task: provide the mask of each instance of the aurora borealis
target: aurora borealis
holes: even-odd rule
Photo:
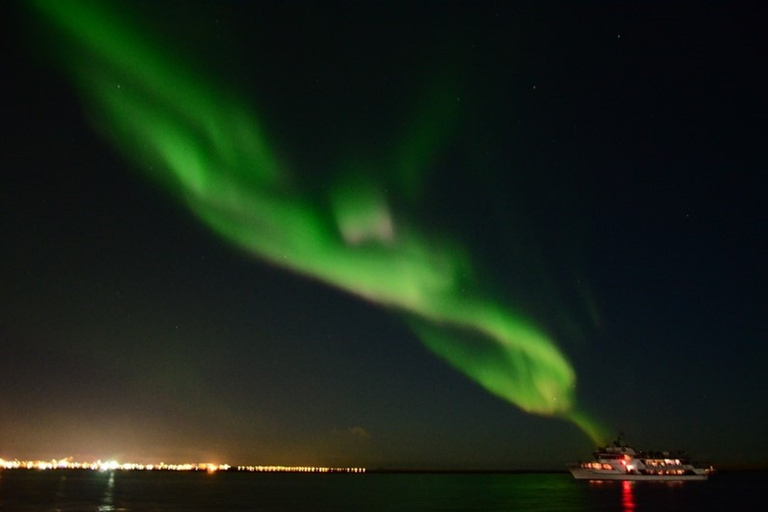
[[[140,271],[132,279],[148,281],[115,304],[129,328],[112,337],[121,341],[92,342],[87,320],[63,331],[77,352],[107,367],[125,357],[151,384],[132,382],[127,401],[146,411],[195,403],[199,414],[226,417],[233,436],[269,439],[269,432],[301,430],[302,446],[315,446],[319,464],[335,446],[353,442],[367,464],[459,464],[460,454],[443,460],[404,446],[407,427],[383,427],[397,417],[421,425],[417,403],[376,411],[388,390],[341,392],[327,373],[314,385],[299,379],[298,388],[274,387],[258,374],[277,377],[343,366],[340,379],[362,383],[352,370],[357,363],[377,376],[418,370],[414,363],[442,368],[403,345],[417,341],[470,380],[432,380],[446,404],[454,403],[451,390],[472,385],[504,400],[505,414],[555,416],[570,422],[553,421],[544,429],[581,429],[580,442],[588,446],[611,434],[580,407],[583,402],[607,426],[632,431],[625,423],[638,420],[631,407],[608,408],[643,394],[644,372],[625,362],[651,359],[627,331],[632,323],[638,336],[660,321],[632,290],[611,284],[634,271],[620,263],[621,247],[599,231],[625,218],[635,231],[654,215],[634,217],[612,191],[623,189],[622,173],[642,172],[610,169],[618,161],[626,170],[631,154],[616,156],[602,172],[586,170],[575,141],[557,145],[567,135],[611,153],[623,143],[615,131],[590,139],[611,110],[588,117],[581,108],[540,91],[567,91],[546,68],[523,64],[547,57],[563,66],[564,81],[584,90],[566,59],[511,42],[508,50],[492,37],[506,37],[535,8],[502,10],[510,24],[483,35],[483,18],[494,19],[491,6],[456,8],[469,18],[436,5],[419,7],[403,42],[383,43],[387,22],[367,40],[359,31],[378,14],[348,7],[358,29],[300,3],[297,25],[268,28],[291,8],[243,7],[255,25],[206,47],[207,26],[248,24],[227,7],[202,3],[197,9],[217,12],[211,17],[169,5],[137,10],[130,3],[36,2],[19,15],[42,36],[23,38],[31,52],[76,91],[95,144],[115,162],[88,173],[106,184],[114,172],[134,176],[127,190],[164,189],[138,217],[141,225],[166,224],[171,216],[217,255],[218,267],[195,263],[186,283],[158,303],[184,297],[168,309],[178,313],[196,301],[212,305],[208,313],[192,320],[186,338],[175,320],[159,331],[134,324],[132,317],[160,319],[162,314],[130,312],[149,288],[166,286]],[[381,328],[381,341],[365,341],[364,327],[341,349],[310,330],[279,334],[295,321],[280,314],[269,328],[258,324],[271,307],[252,303],[290,301],[284,286],[308,287],[339,307],[317,308],[319,318],[344,318],[371,303],[402,321],[400,327]],[[154,252],[176,254],[173,227],[158,230],[156,250],[146,241],[138,262]],[[22,339],[56,337],[35,326],[29,332],[4,317],[5,335]],[[313,420],[292,409],[316,394],[330,409]],[[663,211],[692,210],[708,200],[660,198]],[[641,322],[610,313],[615,299],[635,305]],[[450,431],[467,432],[470,406],[451,420]],[[213,276],[235,267],[252,288]],[[303,463],[292,450],[279,461],[279,449],[270,448],[270,463]],[[295,84],[304,72],[322,86],[313,92]],[[165,405],[151,405],[145,386],[158,386]],[[323,284],[366,300],[354,307]],[[383,446],[371,448],[387,429],[394,456]],[[628,247],[624,257],[640,259],[632,268],[642,268],[648,260]],[[641,178],[628,178],[639,189],[657,191]],[[271,277],[272,266],[302,277]],[[443,9],[424,35],[417,27]],[[539,106],[544,93],[563,109]],[[511,67],[516,58],[527,77],[518,79]],[[168,381],[160,377],[152,359],[171,373]],[[406,378],[391,393],[410,393]],[[96,330],[106,337],[116,330],[105,323]],[[313,421],[323,425],[326,434],[310,433]],[[181,219],[195,218],[207,227],[201,230]],[[319,37],[317,54],[311,54],[311,37]],[[478,406],[495,410],[495,397]],[[228,390],[227,379],[235,379],[239,391]],[[493,457],[473,464],[503,464]],[[297,29],[285,49],[279,42]],[[481,44],[486,53],[475,53],[471,44]],[[246,383],[253,370],[259,385]],[[395,366],[380,369],[377,358]],[[562,130],[583,123],[591,128]],[[152,412],[155,426],[165,422]],[[596,167],[601,158],[588,153]]]
[[[40,9],[78,43],[66,54],[78,56],[66,65],[74,72],[101,130],[129,155],[139,160],[159,181],[168,183],[196,215],[219,234],[267,261],[319,279],[380,304],[412,314],[430,323],[419,331],[427,347],[488,390],[531,413],[569,416],[574,407],[575,372],[555,344],[534,326],[486,298],[459,292],[475,287],[465,275],[474,273],[462,251],[430,240],[401,219],[394,219],[386,200],[377,189],[355,186],[357,170],[352,168],[339,186],[348,190],[334,193],[335,227],[292,188],[256,120],[246,111],[248,105],[207,84],[205,78],[180,68],[153,45],[103,7],[83,2],[39,2]],[[480,334],[481,343],[462,341],[457,333],[443,334],[437,326],[457,327]],[[605,442],[589,424],[584,425],[596,444]],[[404,154],[393,159],[401,163],[415,159]],[[445,116],[437,116],[431,125],[440,126]],[[418,146],[411,153],[424,154],[429,152]],[[420,132],[436,130],[427,125]],[[412,145],[426,144],[417,138]]]

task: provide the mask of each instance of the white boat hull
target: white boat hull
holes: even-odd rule
[[[663,482],[690,481],[700,481],[707,480],[709,474],[663,475],[653,475],[633,473],[611,472],[577,467],[569,469],[574,478],[578,480],[582,480],[643,481],[659,481]]]

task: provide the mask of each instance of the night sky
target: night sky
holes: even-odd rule
[[[453,249],[463,257],[452,297],[469,311],[479,296],[546,336],[575,372],[574,408],[611,434],[620,430],[641,449],[682,449],[722,466],[768,466],[768,344],[766,156],[765,6],[734,2],[417,2],[120,2],[105,5],[174,69],[168,74],[201,88],[213,113],[226,104],[258,125],[275,162],[285,205],[309,208],[347,259],[288,251],[283,263],[218,231],[165,171],[162,159],[140,154],[144,141],[128,140],[81,83],[104,75],[101,60],[86,57],[30,2],[3,6],[3,148],[0,169],[0,457],[189,461],[420,468],[557,468],[589,454],[595,443],[568,418],[526,413],[428,349],[425,332],[440,332],[469,361],[487,345],[468,329],[368,294],[359,282],[400,291],[412,279],[401,272],[403,237],[413,232],[438,262]],[[253,159],[248,133],[224,122],[221,133],[245,177],[261,173],[265,161]],[[172,106],[160,92],[147,95],[151,111],[175,120],[207,114],[195,100]],[[264,197],[252,211],[270,218],[269,236],[292,238],[290,221]],[[353,263],[366,250],[389,258],[375,275]],[[225,156],[214,154],[213,177],[230,173]],[[356,275],[354,284],[327,276],[339,271]],[[138,56],[130,65],[154,73]],[[384,210],[390,225],[369,219]],[[516,373],[526,377],[531,368],[513,364]],[[112,84],[131,91],[131,78]]]

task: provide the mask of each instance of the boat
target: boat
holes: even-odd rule
[[[709,476],[714,470],[713,466],[705,467],[693,463],[685,452],[643,452],[623,443],[621,434],[611,445],[599,448],[594,453],[594,460],[587,462],[581,462],[568,465],[569,470],[576,480],[619,480],[642,481],[672,481],[707,480]]]

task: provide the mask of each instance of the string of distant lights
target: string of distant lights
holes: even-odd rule
[[[292,466],[274,465],[251,465],[231,466],[227,464],[201,463],[191,463],[169,464],[161,462],[156,464],[120,463],[114,460],[105,461],[81,462],[74,461],[70,458],[47,461],[35,461],[7,460],[0,458],[0,469],[10,470],[15,469],[42,470],[81,470],[104,471],[186,471],[214,473],[220,471],[228,471],[266,473],[365,473],[367,468],[361,467]]]
[[[383,190],[360,179],[353,170],[329,194],[330,212],[304,196],[275,153],[249,104],[172,58],[103,2],[38,0],[34,3],[62,38],[61,57],[90,106],[91,115],[104,135],[146,172],[182,200],[199,219],[224,238],[268,262],[320,280],[371,301],[404,313],[414,331],[429,349],[490,392],[531,413],[561,416],[574,422],[598,444],[603,440],[599,427],[576,408],[574,394],[576,376],[569,362],[543,330],[479,292],[468,255],[456,243],[424,234],[414,223],[393,213]],[[394,155],[392,173],[402,178],[405,190],[438,149],[445,118],[455,106],[438,105],[417,118],[406,134],[418,133]]]

